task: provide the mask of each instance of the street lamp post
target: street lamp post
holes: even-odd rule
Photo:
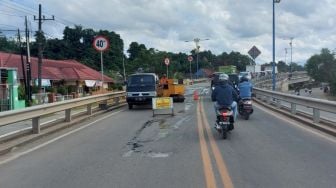
[[[287,48],[285,48],[285,63],[287,66]]]
[[[272,89],[274,92],[276,85],[275,68],[275,3],[280,3],[280,0],[273,0],[273,45],[272,62]]]
[[[210,40],[208,39],[202,39],[196,38],[192,40],[195,44],[196,46],[196,50],[195,48],[196,52],[196,79],[198,79],[199,65],[199,48],[200,50],[199,42],[201,41]],[[192,42],[190,41],[184,41],[187,42]]]
[[[293,37],[290,38],[290,44],[289,42],[290,46],[291,54],[290,69],[290,72],[292,72],[292,62],[293,64],[292,59],[292,49],[293,41]]]

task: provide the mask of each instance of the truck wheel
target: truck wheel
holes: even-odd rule
[[[131,109],[133,109],[133,104],[128,104],[128,108]]]

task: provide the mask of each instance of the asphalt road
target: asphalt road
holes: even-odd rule
[[[184,104],[175,104],[175,116],[157,116],[153,118],[151,109],[137,108],[133,110],[123,109],[119,112],[110,112],[92,119],[95,123],[84,122],[85,128],[63,137],[61,134],[53,137],[54,141],[42,148],[43,140],[13,151],[10,155],[3,157],[0,163],[0,188],[24,188],[95,187],[201,187],[268,187],[335,187],[336,169],[335,157],[336,153],[335,139],[314,131],[289,122],[281,116],[273,116],[261,108],[255,106],[255,112],[248,121],[240,119],[236,122],[235,130],[229,135],[228,140],[222,140],[218,134],[213,128],[214,117],[212,103],[208,96],[203,96],[201,101],[193,101],[190,96]],[[199,90],[203,87],[193,86]],[[199,93],[208,93],[204,90]]]

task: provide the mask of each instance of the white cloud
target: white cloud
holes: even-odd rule
[[[189,52],[195,44],[183,42],[197,37],[202,38],[208,38],[212,40],[200,42],[202,49],[210,50],[217,54],[234,50],[245,54],[254,44],[263,52],[256,61],[263,62],[270,62],[272,58],[272,1],[268,0],[162,0],[102,0],[98,1],[90,0],[67,0],[66,2],[57,0],[18,0],[10,1],[0,1],[0,5],[18,2],[32,11],[37,15],[38,3],[42,3],[44,13],[47,17],[54,14],[57,21],[46,21],[43,25],[45,32],[57,37],[61,37],[64,26],[60,22],[70,25],[77,23],[89,28],[113,30],[121,35],[127,48],[130,42],[135,41],[157,49],[176,52]],[[319,52],[321,48],[335,49],[336,39],[335,16],[336,0],[282,0],[276,7],[276,60],[285,60],[285,48],[289,48],[289,41],[284,38],[294,37],[293,44],[293,61],[303,63],[312,55]],[[10,19],[4,15],[0,16],[0,24],[19,25],[22,29],[22,18]],[[5,6],[0,6],[0,13],[4,10],[23,15],[23,13]],[[37,24],[33,23],[35,30]]]

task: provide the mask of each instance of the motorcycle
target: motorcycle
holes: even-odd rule
[[[250,99],[241,99],[239,102],[238,107],[238,111],[240,115],[244,117],[245,120],[248,120],[250,115],[253,113],[252,100]]]
[[[223,139],[226,139],[227,137],[227,133],[232,130],[233,130],[234,126],[234,122],[233,111],[229,108],[222,108],[218,109],[217,119],[215,124],[215,128],[221,135]]]

